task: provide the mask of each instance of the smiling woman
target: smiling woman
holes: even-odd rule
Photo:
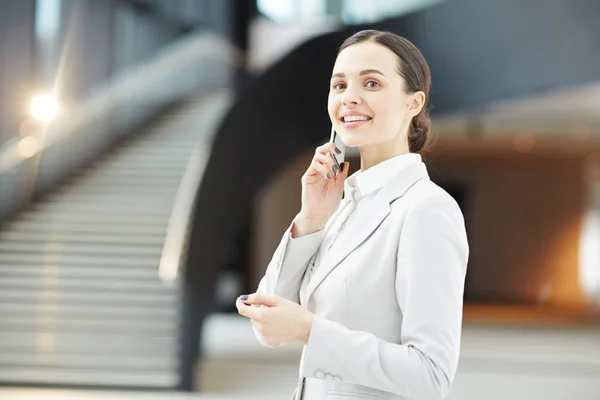
[[[359,148],[361,169],[348,178],[348,162],[339,168],[329,155],[337,151],[334,141],[318,147],[302,179],[302,207],[283,237],[255,294],[243,295],[236,303],[239,312],[250,319],[259,340],[269,347],[298,341],[305,344],[296,399],[310,400],[331,399],[438,399],[446,397],[452,385],[458,364],[461,333],[463,292],[469,250],[462,211],[452,197],[429,179],[427,169],[418,153],[426,145],[429,130],[428,103],[430,71],[420,51],[406,39],[392,33],[368,30],[357,33],[342,44],[333,68],[328,101],[328,112],[334,128],[345,145]]]

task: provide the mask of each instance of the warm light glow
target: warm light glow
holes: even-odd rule
[[[31,106],[31,114],[37,119],[41,121],[49,121],[55,117],[58,112],[58,104],[56,100],[53,96],[46,94],[40,94],[33,99]]]
[[[33,119],[29,118],[21,122],[21,124],[19,130],[20,135],[24,137],[31,136],[37,133],[39,125],[39,123]]]
[[[18,142],[17,147],[19,154],[24,158],[28,158],[34,155],[39,149],[39,144],[37,140],[33,137],[29,136],[22,139]]]

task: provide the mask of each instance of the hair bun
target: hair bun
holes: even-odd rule
[[[411,122],[411,127],[410,132],[408,137],[409,151],[413,153],[416,153],[420,151],[424,148],[426,144],[428,139],[431,122],[426,113],[422,112],[415,116]]]

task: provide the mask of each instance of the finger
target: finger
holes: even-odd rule
[[[336,146],[334,142],[328,142],[316,148],[315,154],[316,153],[317,153],[325,155],[329,152],[337,153],[336,152]]]
[[[306,175],[308,176],[321,175],[326,179],[330,179],[332,178],[332,174],[328,167],[325,165],[321,164],[321,162],[320,162],[316,160],[312,161],[310,165]]]
[[[333,156],[332,153],[327,153],[326,155],[318,153],[314,156],[314,160],[318,161],[318,162],[326,167],[327,171],[327,172],[331,172],[332,176],[335,177],[339,171],[339,167],[337,166],[336,165],[335,161],[336,161]]]
[[[238,298],[236,301],[236,307],[238,311],[239,314],[246,317],[253,319],[255,316],[253,312],[257,309],[249,305],[246,305],[242,300]]]
[[[333,161],[329,154],[331,153],[329,152],[323,154],[321,153],[315,153],[314,158],[313,156],[313,161],[317,161],[321,163],[322,164],[328,165],[333,164]]]
[[[255,293],[248,296],[248,300],[246,302],[250,304],[256,304],[265,305],[271,307],[280,305],[282,300],[280,297],[272,295],[268,295],[257,293]]]

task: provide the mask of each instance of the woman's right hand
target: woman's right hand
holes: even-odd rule
[[[301,179],[302,187],[302,208],[295,220],[292,237],[300,237],[315,232],[323,228],[329,219],[338,208],[344,188],[344,182],[348,174],[349,162],[344,162],[341,166],[343,171],[337,171],[337,167],[332,158],[332,154],[336,154],[336,146],[332,141],[316,148],[315,154],[307,170]]]

